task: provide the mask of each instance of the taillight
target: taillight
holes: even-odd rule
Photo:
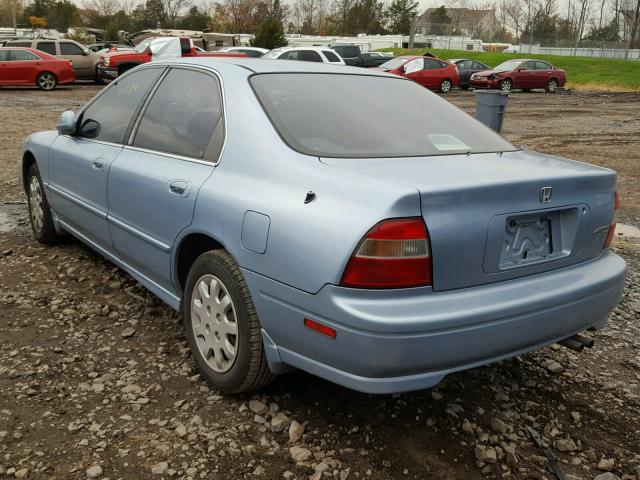
[[[614,214],[612,223],[610,226],[602,248],[604,249],[608,248],[611,244],[614,236],[617,220],[617,211],[620,205],[617,190],[614,194]]]
[[[391,219],[380,222],[371,229],[361,242],[349,261],[342,277],[341,286],[357,288],[401,288],[431,285],[432,278],[429,240],[425,224],[422,218],[405,218],[403,219]]]

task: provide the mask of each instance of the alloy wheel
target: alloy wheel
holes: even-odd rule
[[[507,80],[502,80],[504,81],[501,81],[499,86],[501,91],[506,92],[510,92],[511,88],[511,81]]]
[[[33,226],[36,231],[41,232],[44,220],[43,199],[41,186],[37,176],[32,176],[29,185],[29,195],[30,213]]]
[[[54,76],[52,74],[48,73],[42,73],[38,79],[38,85],[44,90],[52,90],[56,85],[56,80]]]
[[[451,90],[451,82],[448,80],[443,80],[441,84],[441,85],[440,89],[442,93],[446,93]]]
[[[191,326],[198,346],[199,352],[207,363],[215,372],[224,373],[231,369],[237,356],[238,336],[238,325],[236,317],[236,311],[228,289],[218,277],[209,274],[203,276],[195,283],[192,295],[191,312]]]
[[[550,80],[548,83],[547,87],[547,91],[550,93],[554,93],[557,89],[558,85],[556,80]]]

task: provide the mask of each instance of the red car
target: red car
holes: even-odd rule
[[[391,59],[376,69],[406,77],[430,89],[446,93],[459,84],[458,72],[455,65],[440,59],[421,56],[402,56]]]
[[[76,82],[76,76],[72,68],[71,60],[57,58],[39,50],[28,48],[8,48],[0,48],[0,86],[35,86],[44,90],[53,90],[57,85],[68,84]]]
[[[554,92],[560,87],[564,87],[566,80],[566,74],[565,70],[560,69],[543,60],[531,59],[516,59],[506,61],[491,70],[474,73],[470,78],[469,85],[474,88],[483,88],[498,89],[508,92],[514,89],[520,89],[525,92],[535,89],[545,89],[549,94]]]
[[[116,78],[120,75],[134,67],[147,62],[151,61],[152,57],[150,49],[151,43],[155,38],[149,37],[136,46],[134,51],[118,51],[106,53],[102,55],[97,67],[98,77],[100,81],[107,82]],[[190,38],[186,37],[179,37],[180,47],[182,53],[182,57],[199,57],[203,56],[222,57],[246,57],[245,53],[229,52],[202,52],[197,50]],[[167,37],[157,37],[166,39]]]

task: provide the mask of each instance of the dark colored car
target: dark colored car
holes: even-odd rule
[[[57,58],[44,52],[29,48],[0,48],[0,86],[35,86],[44,90],[54,90],[58,84],[69,84],[75,82],[76,76],[73,70],[71,61]]]
[[[467,90],[469,87],[469,81],[472,74],[484,71],[490,70],[490,67],[483,63],[476,60],[468,59],[450,59],[449,62],[455,64],[458,71],[460,89]]]
[[[381,65],[378,69],[384,71],[406,77],[430,89],[446,93],[458,85],[459,81],[458,74],[456,66],[444,60],[421,56],[401,56],[388,61]]]
[[[385,63],[388,59],[383,56],[375,54],[371,52],[361,52],[360,46],[354,45],[335,45],[330,47],[332,49],[336,51],[343,59],[346,65],[368,68],[378,67]]]
[[[516,59],[506,61],[491,70],[476,73],[471,75],[469,85],[474,88],[482,88],[499,89],[507,92],[513,89],[521,89],[524,93],[534,89],[545,89],[549,94],[554,92],[560,87],[564,87],[566,80],[566,72],[543,60],[531,59]]]

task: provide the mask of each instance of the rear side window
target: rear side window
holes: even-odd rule
[[[0,61],[8,61],[9,59],[9,50],[0,50]]]
[[[55,44],[55,42],[43,42],[41,41],[37,43],[36,48],[37,49],[51,55],[55,55],[57,54]]]
[[[92,103],[88,106],[82,114],[81,124],[77,136],[113,143],[123,143],[125,134],[136,110],[148,91],[159,75],[162,70],[155,68],[147,68],[130,74],[116,81],[110,86]]]
[[[40,60],[40,58],[34,54],[26,50],[11,50],[11,56],[10,60],[15,61],[23,61]]]
[[[291,148],[305,154],[323,157],[352,158],[428,156],[469,152],[473,153],[511,151],[516,149],[500,136],[439,96],[408,80],[366,75],[335,74],[280,73],[253,75],[250,80],[255,92],[272,123],[283,139]],[[372,102],[371,97],[381,100]]]
[[[440,61],[428,58],[424,58],[424,68],[425,70],[438,69],[446,67],[447,65]]]
[[[343,58],[352,58],[359,57],[360,55],[360,49],[356,46],[343,46],[339,52],[341,54]]]
[[[546,62],[537,61],[536,63],[535,61],[536,69],[537,70],[550,70],[552,69],[549,64],[545,63]]]
[[[144,112],[133,143],[136,147],[165,152],[193,158],[202,159],[218,125],[222,128],[222,102],[219,83],[215,78],[207,74],[183,69],[173,69],[163,80]]]
[[[62,42],[58,45],[60,45],[60,49],[61,55],[83,55],[83,50],[77,45],[72,43],[66,42]]]
[[[323,53],[329,62],[340,62],[340,60],[337,55],[333,52],[326,50],[322,52]]]
[[[302,50],[298,52],[298,60],[304,61],[317,62],[323,62],[323,61],[319,53],[315,51],[309,50]]]

